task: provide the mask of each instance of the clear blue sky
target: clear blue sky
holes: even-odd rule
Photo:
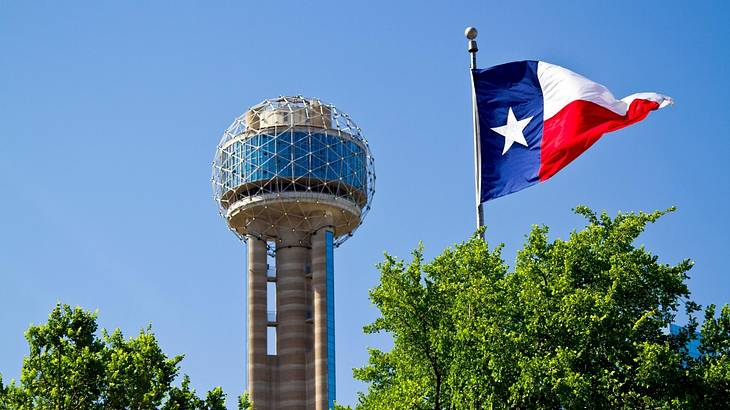
[[[129,336],[151,322],[166,352],[187,354],[182,366],[200,392],[219,384],[233,398],[242,390],[244,381],[245,247],[225,227],[211,198],[210,165],[216,143],[233,118],[264,98],[285,94],[315,96],[338,105],[362,127],[375,154],[378,185],[372,211],[357,234],[336,251],[336,307],[338,400],[352,404],[361,385],[351,380],[351,369],[366,362],[366,346],[388,346],[386,336],[364,336],[360,329],[377,315],[366,294],[379,280],[375,266],[385,250],[403,257],[422,239],[429,257],[470,235],[474,227],[473,161],[468,62],[463,31],[468,24],[479,27],[480,67],[521,59],[539,59],[562,65],[608,86],[618,98],[639,91],[659,91],[675,98],[676,106],[652,114],[646,121],[607,136],[550,181],[486,204],[488,239],[505,243],[509,263],[532,224],[548,224],[557,238],[583,225],[570,209],[579,203],[606,210],[651,210],[677,205],[679,210],[651,228],[639,241],[670,263],[689,256],[697,262],[689,285],[700,304],[730,302],[729,248],[730,104],[729,2],[616,1],[587,5],[582,2],[357,2],[77,2],[72,3],[0,1],[0,313],[0,369],[6,380],[18,376],[22,357],[28,351],[22,332],[32,323],[42,323],[57,300],[99,311],[101,326],[120,328]]]

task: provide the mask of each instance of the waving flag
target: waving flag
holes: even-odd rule
[[[480,181],[480,198],[482,202],[515,192],[548,179],[589,148],[605,133],[619,129],[644,119],[649,112],[672,104],[671,98],[655,93],[639,93],[617,100],[607,88],[562,67],[540,61],[523,61],[509,63],[481,70],[472,70],[477,114]]]

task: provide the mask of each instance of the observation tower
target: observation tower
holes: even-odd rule
[[[317,99],[296,96],[268,99],[254,106],[234,121],[224,133],[215,153],[212,180],[214,197],[229,228],[247,243],[248,258],[247,343],[248,373],[248,391],[256,410],[279,409],[328,409],[333,407],[335,396],[334,273],[333,249],[349,238],[362,222],[370,207],[374,192],[373,160],[366,140],[348,115]]]

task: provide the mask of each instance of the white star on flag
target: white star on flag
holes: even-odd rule
[[[526,147],[528,146],[527,142],[525,139],[523,131],[524,129],[533,117],[533,116],[518,120],[516,118],[511,107],[508,110],[507,123],[502,126],[492,128],[490,129],[501,135],[505,138],[504,148],[503,149],[502,156],[510,149],[513,143],[518,143]]]

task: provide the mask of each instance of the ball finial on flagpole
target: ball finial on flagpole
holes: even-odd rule
[[[465,30],[465,35],[468,40],[468,45],[467,49],[471,56],[471,64],[470,69],[476,69],[476,54],[478,50],[476,39],[478,32],[475,27],[467,27]]]

